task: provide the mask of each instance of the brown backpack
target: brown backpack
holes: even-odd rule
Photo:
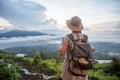
[[[76,76],[81,76],[86,77],[84,76],[88,75],[89,71],[90,70],[92,65],[91,60],[91,56],[92,52],[91,49],[90,44],[87,43],[88,39],[87,35],[84,35],[83,33],[83,39],[81,39],[75,40],[72,34],[68,34],[70,35],[67,35],[70,40],[72,41],[68,46],[67,55],[69,56],[67,56],[69,64],[69,68],[68,68],[71,73]]]

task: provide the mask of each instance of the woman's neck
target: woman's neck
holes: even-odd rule
[[[81,31],[72,31],[72,33],[81,33]]]

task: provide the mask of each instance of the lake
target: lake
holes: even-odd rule
[[[101,64],[104,63],[111,63],[113,61],[111,60],[94,60]]]

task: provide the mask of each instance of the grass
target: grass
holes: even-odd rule
[[[120,77],[116,76],[115,74],[111,75],[110,76],[107,72],[106,74],[104,70],[110,66],[111,65],[106,63],[104,64],[98,64],[98,63],[94,65],[93,70],[90,71],[89,76],[92,77],[96,77],[100,80],[120,80]]]
[[[63,60],[55,59],[43,59],[40,55],[36,55],[38,56],[32,58],[28,57],[17,57],[13,55],[9,55],[5,53],[0,51],[0,60],[1,58],[3,59],[4,57],[4,60],[14,60],[12,61],[17,60],[22,60],[23,62],[27,62],[31,67],[31,72],[36,72],[41,74],[42,73],[46,74],[44,75],[55,76],[53,79],[50,80],[58,80],[60,78],[62,65],[63,64]],[[96,63],[95,65],[94,63],[93,69],[90,71],[89,76],[93,78],[98,78],[95,80],[120,80],[120,76],[119,78],[116,74],[109,75],[111,74],[105,72],[106,68],[107,68],[112,64],[100,64]]]

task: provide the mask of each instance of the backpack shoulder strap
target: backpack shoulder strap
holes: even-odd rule
[[[72,41],[76,41],[74,38],[73,34],[69,34],[67,35],[70,40]],[[88,40],[88,36],[84,34],[83,35],[83,39],[82,40],[83,42],[87,42]]]
[[[67,35],[70,40],[73,41],[74,41],[74,36],[71,34],[69,34]]]
[[[84,34],[83,35],[83,42],[87,42],[88,40],[88,36]]]

